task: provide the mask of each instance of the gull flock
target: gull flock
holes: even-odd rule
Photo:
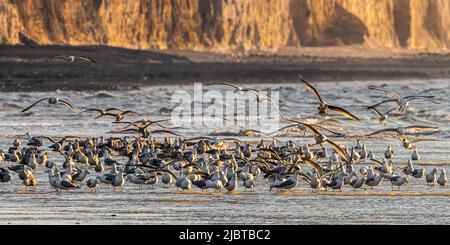
[[[76,192],[82,189],[97,191],[104,185],[111,191],[124,191],[124,185],[136,185],[140,188],[167,188],[175,186],[177,190],[188,191],[194,188],[201,191],[228,192],[249,191],[254,192],[257,185],[265,186],[269,191],[292,191],[302,180],[315,192],[370,189],[386,184],[391,185],[392,191],[396,190],[412,181],[420,181],[425,185],[447,186],[448,182],[445,169],[434,167],[428,169],[418,166],[417,162],[421,159],[416,143],[441,140],[434,138],[417,138],[415,134],[436,131],[440,128],[424,125],[411,125],[395,128],[381,128],[374,132],[357,136],[353,145],[339,144],[339,139],[349,136],[346,132],[335,130],[319,122],[315,124],[287,118],[277,106],[281,119],[290,124],[270,133],[265,133],[252,129],[241,130],[246,137],[249,133],[254,140],[246,142],[239,139],[202,136],[187,138],[169,127],[170,119],[155,120],[143,119],[135,121],[125,121],[130,116],[142,116],[142,114],[131,110],[116,108],[86,108],[81,111],[67,99],[48,97],[39,99],[21,111],[37,110],[39,104],[45,102],[54,106],[65,106],[71,113],[92,115],[95,119],[112,118],[112,124],[125,126],[111,133],[128,134],[122,137],[90,137],[66,136],[55,138],[42,135],[38,136],[15,137],[7,149],[0,149],[0,183],[12,185],[15,180],[27,189],[35,190],[40,185],[50,185],[57,192]],[[395,92],[370,85],[367,90],[387,96],[385,100],[365,108],[373,112],[380,128],[386,124],[395,110],[402,114],[416,99],[439,105],[433,96],[415,95],[403,97]],[[300,78],[298,84],[311,92],[317,99],[317,112],[325,121],[332,117],[334,123],[346,129],[341,120],[362,121],[356,113],[328,102],[313,85]],[[396,154],[395,146],[386,145],[386,152],[376,153],[367,148],[366,141],[379,135],[386,137],[393,137],[399,140],[399,145],[409,152],[411,157],[401,164],[393,159]],[[292,128],[300,130],[309,141],[305,144],[300,144],[288,139],[284,142],[276,136]],[[233,89],[235,93],[251,92],[271,103],[271,98],[255,89],[245,88],[227,83],[217,83],[210,86],[224,86]],[[96,63],[93,59],[83,56],[58,55],[53,57],[69,62],[84,61]],[[36,179],[37,171],[45,172],[47,179]],[[389,109],[382,109],[381,105],[390,105]],[[155,137],[163,133],[166,137]]]

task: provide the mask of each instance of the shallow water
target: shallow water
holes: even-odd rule
[[[192,192],[180,193],[173,188],[165,189],[159,186],[155,189],[143,188],[128,184],[121,194],[103,186],[98,193],[91,193],[87,188],[69,193],[56,194],[49,186],[42,166],[36,174],[40,182],[34,191],[25,192],[16,175],[12,184],[0,185],[0,223],[23,224],[59,223],[102,224],[124,223],[179,224],[237,223],[242,224],[340,224],[356,223],[395,224],[450,224],[449,187],[427,186],[424,179],[412,179],[410,183],[401,187],[401,191],[391,191],[390,183],[385,180],[379,188],[355,191],[347,187],[342,194],[311,193],[303,181],[295,189],[293,194],[285,194],[268,191],[269,183],[259,177],[255,193],[249,193],[242,190],[236,195]],[[335,129],[354,135],[363,134],[383,128],[413,125],[430,125],[439,127],[438,131],[421,137],[439,138],[443,141],[417,143],[423,162],[448,162],[450,149],[449,139],[450,103],[450,80],[417,81],[384,81],[362,82],[314,83],[316,87],[330,103],[344,107],[364,120],[360,122],[343,121]],[[121,127],[110,123],[111,118],[93,119],[93,115],[86,114],[82,117],[72,114],[62,106],[50,106],[45,103],[40,104],[24,115],[19,113],[20,109],[43,97],[55,95],[61,98],[67,98],[80,108],[96,107],[100,108],[115,107],[141,111],[148,119],[162,119],[171,117],[167,112],[174,107],[170,95],[177,90],[192,91],[192,86],[159,86],[126,91],[56,91],[52,93],[22,93],[18,92],[0,93],[0,147],[6,150],[13,139],[5,136],[21,135],[28,131],[31,135],[49,135],[53,136],[72,135],[89,136],[110,135],[110,131]],[[387,84],[387,88],[399,92],[403,95],[420,94],[434,95],[442,103],[438,105],[418,100],[414,101],[408,111],[403,114],[394,113],[386,126],[381,126],[372,120],[375,116],[363,107],[387,98],[385,94],[367,89],[368,84],[381,85]],[[299,118],[313,122],[319,121],[311,118],[317,106],[315,97],[300,84],[247,85],[262,90],[278,90],[280,94],[280,107],[284,115],[291,118]],[[393,160],[397,163],[409,160],[410,153],[401,147],[400,141],[392,137],[386,138],[377,137],[365,140],[369,149],[380,159],[388,143],[398,151]],[[175,127],[175,131],[186,137],[211,134],[211,128]],[[312,141],[308,138],[283,133],[277,137],[283,141],[289,139],[300,145]],[[238,127],[230,125],[216,129],[215,135],[221,135],[225,131],[238,131]],[[338,142],[349,146],[354,143],[354,138],[336,138]],[[51,153],[51,158],[62,164],[61,157]],[[450,170],[448,164],[436,167]],[[238,137],[247,140],[256,140],[250,137]],[[427,170],[434,166],[424,165]],[[205,91],[213,88],[204,86]],[[385,110],[390,107],[381,107]]]

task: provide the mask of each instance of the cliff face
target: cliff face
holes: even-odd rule
[[[235,49],[256,49],[271,50],[288,46],[311,46],[360,44],[370,46],[393,48],[405,48],[431,51],[450,50],[450,1],[446,0],[257,0],[131,0],[0,0],[0,44],[20,44],[19,32],[41,44],[102,45],[107,45],[141,49],[153,48],[158,49],[207,49],[212,48],[224,50]]]

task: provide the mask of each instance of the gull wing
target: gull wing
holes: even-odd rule
[[[413,96],[407,99],[409,101],[419,99],[423,100],[436,104],[440,104],[442,103],[429,99],[425,98],[427,97],[421,96]]]
[[[370,160],[383,166],[386,164],[376,159],[370,158]]]
[[[317,90],[310,84],[303,79],[300,80],[302,81],[304,86],[309,90],[315,94],[320,102],[323,103],[324,103],[324,100],[323,99]]]
[[[343,149],[333,141],[329,139],[326,139],[326,140],[335,150],[348,164],[350,161],[350,160],[346,154],[345,153]]]
[[[68,101],[63,99],[61,99],[57,100],[66,106],[73,111],[78,113],[78,111],[71,102]]]
[[[289,128],[296,127],[299,125],[297,124],[290,124],[292,125],[288,125],[272,132],[268,134],[271,135],[277,133]]]
[[[124,129],[119,131],[115,131],[112,133],[125,133],[132,132],[139,133],[139,130],[137,129]]]
[[[49,59],[53,59],[56,58],[68,60],[70,61],[71,60],[68,56],[64,55],[56,55],[49,57]]]
[[[88,61],[94,63],[98,63],[96,61],[86,56],[78,56],[75,58],[79,58],[77,59]]]
[[[383,92],[390,94],[398,99],[401,99],[401,97],[396,93],[392,91],[385,90],[374,86],[372,85],[371,84],[368,88],[372,90],[375,90]]]
[[[336,132],[332,130],[328,129],[325,127],[315,124],[308,124],[298,121],[290,119],[287,119],[288,121],[298,123],[296,124],[301,124],[310,129],[313,133],[318,134],[319,134],[319,131],[314,127],[317,127],[321,129],[325,130],[333,134],[342,136],[343,134]]]
[[[387,132],[394,132],[399,133],[398,130],[399,129],[393,128],[388,128],[380,130],[379,130],[372,133],[365,135],[367,136],[371,136]]]
[[[412,126],[404,127],[404,130],[426,130],[439,129],[438,127],[426,126],[418,125],[414,125]]]
[[[326,128],[322,126],[315,124],[311,124],[312,126],[317,127],[321,129],[325,130],[331,133],[336,135],[343,136],[344,134],[336,132],[332,130]]]
[[[367,109],[371,110],[373,113],[380,117],[382,116],[382,113],[375,107],[368,107]]]
[[[195,137],[187,139],[186,138],[186,142],[188,141],[205,140],[214,141],[215,139],[211,137],[203,136],[197,136],[199,137]]]
[[[104,110],[108,112],[111,111],[116,111],[123,112],[123,110],[115,108],[108,108]]]
[[[168,169],[153,169],[155,170],[150,170],[149,173],[156,172],[164,172],[170,174],[175,180],[177,177],[173,172]]]
[[[268,148],[262,148],[264,149],[259,149],[259,151],[261,151],[265,153],[269,153],[270,155],[275,156],[275,159],[280,160],[280,157],[278,153],[272,149]]]
[[[236,91],[238,88],[238,87],[232,84],[228,83],[221,82],[219,83],[214,83],[209,86],[221,85],[231,87],[235,89]]]
[[[22,112],[23,112],[27,111],[33,107],[37,104],[41,102],[50,99],[48,98],[43,98],[35,102],[31,105],[21,111]]]
[[[395,107],[389,110],[385,113],[387,115],[391,113],[392,112],[398,108]]]
[[[390,102],[395,102],[398,100],[394,99],[388,99],[390,100],[385,100],[371,106],[366,107],[368,108],[368,109],[377,107],[382,104]]]
[[[91,108],[81,111],[81,113],[92,111],[95,111],[100,113],[103,111],[100,109],[94,108]]]
[[[162,133],[169,134],[177,136],[181,136],[182,138],[182,135],[176,133],[169,130],[154,130],[149,132],[153,134],[158,133]]]
[[[317,135],[318,134],[320,134],[320,132],[310,124],[305,123],[297,121],[292,121],[294,122],[298,122],[296,123],[301,124],[303,125],[313,132],[313,133]]]
[[[143,115],[134,111],[128,110],[126,111],[121,112],[122,116],[123,115],[131,114],[140,115],[138,116]]]
[[[328,109],[332,110],[339,113],[352,120],[359,121],[360,119],[352,114],[346,110],[340,107],[329,105],[328,104]]]
[[[48,140],[52,143],[56,143],[57,141],[54,139],[48,136],[41,136],[44,138]]]
[[[411,140],[410,143],[427,142],[425,141],[443,141],[440,139],[413,139],[415,140]]]
[[[94,118],[95,119],[96,119],[106,116],[116,117],[118,115],[110,113],[105,113],[107,114],[102,114]]]
[[[320,176],[321,174],[322,176],[322,169],[320,165],[314,162],[307,159],[302,159],[303,162],[309,166],[317,170]]]

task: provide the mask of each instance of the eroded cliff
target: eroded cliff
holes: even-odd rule
[[[104,45],[141,49],[194,49],[199,50],[212,48],[221,50],[242,49],[255,49],[272,50],[288,46],[350,45],[355,44],[392,48],[404,48],[431,51],[450,50],[450,1],[445,0],[251,0],[59,0],[0,0],[0,44],[20,44],[19,32],[41,44]]]

